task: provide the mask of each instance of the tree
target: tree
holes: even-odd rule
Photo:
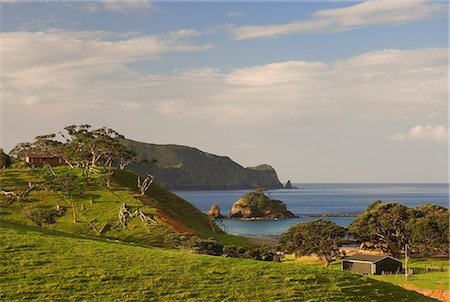
[[[375,247],[396,257],[400,255],[408,241],[408,235],[406,230],[406,226],[409,219],[414,216],[414,210],[400,204],[392,202],[387,202],[377,201],[368,206],[367,210],[353,221],[348,227],[350,234],[360,241],[372,243]]]
[[[416,207],[414,213],[415,215],[407,222],[406,229],[408,236],[408,241],[413,253],[425,256],[436,254],[447,255],[449,254],[449,212],[447,208],[437,205],[427,204]]]
[[[55,177],[51,186],[54,190],[62,191],[66,197],[70,200],[72,208],[72,213],[73,223],[77,223],[78,219],[77,218],[76,204],[74,199],[74,195],[76,194],[80,195],[84,193],[84,189],[78,179],[77,175],[73,173],[65,173]]]
[[[4,150],[0,148],[0,169],[3,168],[8,168],[11,164],[11,157],[4,153]]]
[[[297,256],[317,255],[321,259],[325,261],[325,266],[326,268],[334,257],[339,255],[339,245],[345,234],[345,229],[342,227],[330,221],[320,220],[315,220],[308,222],[296,224],[289,228],[286,232],[281,235],[279,243],[282,250],[287,253],[293,253]]]

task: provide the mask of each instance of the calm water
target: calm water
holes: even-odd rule
[[[228,220],[223,222],[223,228],[231,234],[262,236],[278,236],[292,225],[298,222],[302,222],[318,218],[306,217],[309,215],[331,213],[359,213],[364,211],[367,206],[375,200],[394,201],[412,207],[428,203],[438,204],[449,207],[449,184],[295,184],[302,189],[294,190],[273,190],[268,192],[272,198],[283,201],[289,210],[302,217],[296,219],[269,221],[244,221]],[[249,190],[234,190],[232,191],[177,191],[176,194],[192,203],[203,212],[207,212],[212,203],[217,203],[224,215],[228,213],[233,203]],[[328,219],[346,227],[353,219],[353,217],[326,217],[322,219]]]

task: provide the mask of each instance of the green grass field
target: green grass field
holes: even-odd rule
[[[429,298],[393,285],[353,274],[306,264],[287,262],[278,263],[198,255],[176,250],[139,246],[131,243],[114,241],[93,237],[86,237],[0,221],[0,301],[22,301],[27,300],[50,301],[304,301],[434,301]]]
[[[71,211],[72,203],[60,190],[33,190],[24,202],[11,202],[4,196],[0,196],[0,301],[20,301],[27,300],[50,301],[311,301],[434,301],[429,298],[388,283],[334,269],[336,265],[326,270],[321,265],[289,261],[280,263],[198,255],[183,251],[165,248],[164,236],[177,231],[172,224],[165,222],[162,217],[168,217],[180,227],[204,238],[213,237],[225,244],[249,246],[245,238],[226,234],[217,230],[213,232],[209,219],[192,205],[156,184],[152,185],[144,197],[136,195],[136,175],[125,171],[116,171],[111,190],[94,183],[85,184],[84,194],[73,196],[77,213],[77,223],[73,223]],[[17,194],[28,189],[28,182],[39,183],[44,181],[43,169],[6,169],[0,173],[0,188],[6,190],[14,190]],[[68,209],[65,215],[56,219],[56,223],[38,227],[25,215],[24,209],[29,206],[50,209],[54,209],[58,203]],[[127,227],[123,228],[118,222],[118,212],[124,201],[132,212],[139,209],[155,221],[150,225],[144,225],[138,217],[127,217]],[[56,173],[68,172],[68,167],[57,167]]]

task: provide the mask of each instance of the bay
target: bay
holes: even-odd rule
[[[415,207],[422,204],[432,203],[448,207],[449,203],[449,184],[311,184],[297,184],[293,185],[301,189],[285,190],[271,190],[266,193],[273,198],[283,201],[289,210],[301,217],[295,219],[268,221],[252,221],[226,220],[222,221],[222,228],[229,233],[233,234],[255,236],[278,236],[295,223],[318,219],[316,216],[322,214],[355,214],[363,212],[369,204],[377,200],[398,202],[410,207]],[[212,203],[219,204],[222,214],[226,215],[235,201],[251,190],[233,190],[231,191],[179,191],[173,192],[188,201],[205,213],[209,210]],[[331,220],[344,227],[351,223],[354,217],[319,217],[323,219]]]

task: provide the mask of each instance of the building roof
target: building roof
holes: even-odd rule
[[[25,156],[31,158],[56,158],[61,157],[63,156],[58,154],[44,153],[33,153],[29,152],[31,153],[26,153]]]
[[[381,255],[361,254],[356,254],[351,256],[350,256],[343,259],[345,261],[359,261],[366,262],[375,263],[382,260],[386,258],[390,258],[396,261],[402,262],[400,260],[389,256]]]

